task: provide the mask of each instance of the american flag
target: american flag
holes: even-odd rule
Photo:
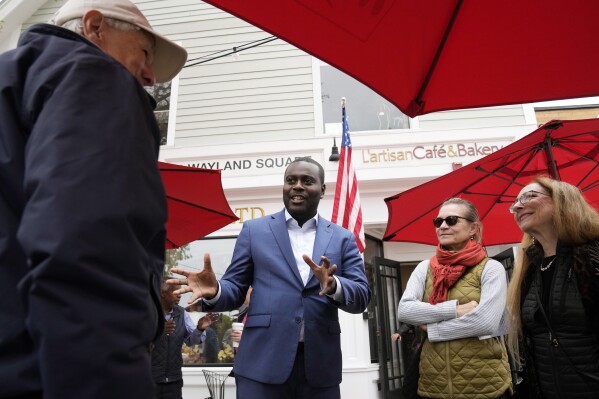
[[[342,99],[342,124],[343,128],[342,139],[342,144],[340,156],[333,208],[332,222],[337,224],[353,232],[360,252],[363,252],[365,247],[365,240],[361,205],[356,175],[354,166],[352,162],[352,147],[346,114],[345,103],[345,99]]]

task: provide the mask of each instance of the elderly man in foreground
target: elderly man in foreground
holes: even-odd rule
[[[150,363],[150,343],[163,329],[164,320],[159,301],[159,288],[164,260],[166,200],[157,165],[159,134],[150,98],[142,87],[171,80],[181,69],[188,55],[184,49],[156,33],[138,8],[127,0],[70,0],[55,14],[51,24],[36,24],[22,34],[16,49],[0,55],[0,263],[0,367],[0,398],[79,398],[152,398],[154,391]]]

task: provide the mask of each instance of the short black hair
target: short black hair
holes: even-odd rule
[[[325,176],[324,169],[321,164],[312,158],[308,156],[304,156],[306,157],[301,157],[297,158],[290,163],[287,167],[288,168],[291,164],[299,162],[305,162],[313,164],[317,166],[319,170],[319,177],[321,181],[321,185],[325,183]],[[286,169],[285,174],[287,170],[288,169]]]

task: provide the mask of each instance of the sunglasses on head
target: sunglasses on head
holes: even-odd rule
[[[444,221],[448,226],[453,226],[457,224],[458,220],[459,219],[463,219],[472,222],[470,219],[464,217],[458,216],[449,216],[445,218],[438,217],[433,219],[433,223],[436,228],[440,228]]]

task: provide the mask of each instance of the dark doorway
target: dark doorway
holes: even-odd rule
[[[398,330],[397,313],[397,305],[401,297],[402,291],[401,271],[399,262],[375,256],[372,261],[375,274],[376,300],[376,311],[379,371],[380,377],[379,381],[383,399],[394,399],[399,398],[400,389],[402,385],[405,367],[403,348],[400,341],[391,341],[391,334]]]

